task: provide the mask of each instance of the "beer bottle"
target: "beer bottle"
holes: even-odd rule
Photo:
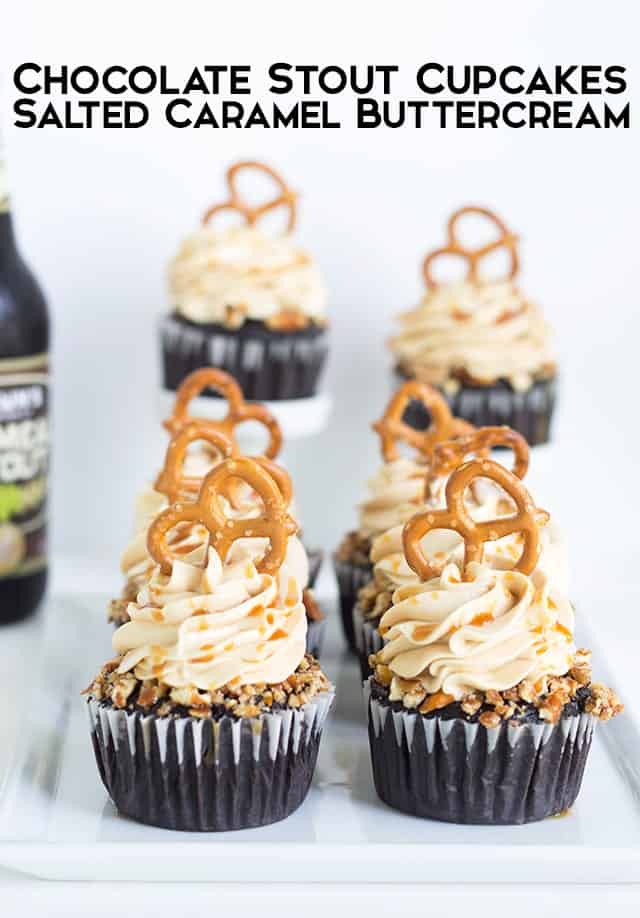
[[[0,623],[15,621],[26,617],[35,610],[44,593],[47,575],[47,489],[49,444],[48,421],[48,361],[49,327],[47,306],[39,285],[17,250],[13,228],[2,143],[0,136]]]

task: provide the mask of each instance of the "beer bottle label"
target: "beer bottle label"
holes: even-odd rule
[[[49,458],[48,401],[48,356],[44,354],[31,357],[0,359],[0,578],[20,576],[35,572],[46,565],[46,534],[47,482]]]

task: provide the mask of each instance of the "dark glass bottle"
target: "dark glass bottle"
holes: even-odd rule
[[[36,609],[45,591],[47,575],[47,493],[49,445],[48,418],[49,397],[48,376],[49,321],[46,303],[36,279],[22,259],[16,247],[0,137],[0,624],[25,618]]]

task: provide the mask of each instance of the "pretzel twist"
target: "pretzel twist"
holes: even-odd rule
[[[420,543],[423,537],[432,530],[443,529],[455,531],[463,538],[465,547],[463,570],[473,561],[481,562],[483,558],[484,542],[495,541],[513,533],[522,532],[524,537],[522,553],[513,569],[529,575],[534,569],[540,555],[539,514],[528,492],[518,478],[498,463],[486,460],[469,460],[455,470],[445,486],[446,509],[426,511],[417,515],[407,522],[403,530],[403,545],[407,562],[424,582],[438,575],[439,571],[425,556]],[[493,480],[504,489],[516,505],[516,513],[512,516],[481,522],[475,522],[466,509],[464,498],[467,489],[476,478],[487,478]]]
[[[474,283],[479,281],[479,263],[488,255],[501,248],[506,248],[510,257],[510,266],[505,280],[512,280],[518,272],[519,264],[517,245],[518,237],[511,233],[500,217],[488,208],[476,206],[465,206],[454,212],[447,223],[447,240],[446,245],[429,253],[423,261],[423,274],[427,287],[431,289],[439,285],[432,275],[432,269],[435,262],[444,255],[452,255],[464,258],[468,264],[466,280]],[[495,240],[483,246],[474,249],[465,247],[458,239],[456,226],[459,220],[467,214],[475,214],[490,220],[497,228],[500,234]]]
[[[464,462],[466,456],[473,454],[478,458],[488,458],[493,447],[501,446],[508,448],[512,451],[514,459],[512,474],[521,479],[525,478],[529,465],[529,447],[527,441],[521,434],[507,426],[486,426],[478,429],[472,433],[454,440],[443,442],[436,445],[433,451],[429,477],[436,478],[449,474]]]
[[[296,203],[297,195],[288,186],[280,174],[266,164],[255,161],[242,161],[234,164],[226,171],[226,181],[229,192],[229,198],[225,201],[209,208],[203,216],[202,221],[205,225],[218,213],[226,211],[235,211],[243,216],[249,226],[253,226],[267,213],[281,206],[286,206],[288,210],[288,220],[286,232],[290,233],[294,228],[296,220]],[[263,172],[273,180],[280,192],[277,196],[257,206],[252,206],[244,201],[237,187],[236,182],[238,174],[246,170],[257,170]]]
[[[230,374],[213,367],[203,367],[189,374],[180,385],[177,391],[172,416],[163,423],[165,427],[173,436],[187,424],[194,420],[188,413],[189,403],[206,389],[210,388],[218,392],[228,403],[228,413],[220,420],[207,419],[207,423],[212,425],[229,438],[237,449],[234,432],[237,425],[246,421],[253,420],[265,426],[269,434],[269,442],[263,455],[273,460],[278,454],[282,445],[282,435],[280,427],[276,419],[264,405],[246,402],[240,387]]]
[[[167,539],[170,531],[180,523],[203,524],[210,533],[210,545],[217,551],[224,562],[233,543],[238,539],[260,537],[269,538],[269,549],[256,566],[258,572],[273,574],[279,569],[285,559],[288,537],[297,531],[297,523],[288,515],[282,496],[274,479],[257,461],[246,457],[227,459],[208,473],[203,482],[197,500],[193,502],[175,503],[161,513],[152,523],[148,530],[147,545],[149,553],[166,575],[171,573],[173,558]],[[264,509],[259,517],[233,520],[226,515],[221,499],[229,483],[237,479],[243,480],[262,498]]]
[[[436,444],[464,434],[468,434],[475,429],[472,425],[453,416],[446,400],[436,389],[424,383],[412,380],[403,384],[392,397],[381,419],[371,426],[380,435],[382,456],[388,462],[398,459],[400,455],[396,442],[401,440],[412,447],[425,458],[429,459]],[[417,430],[401,420],[411,400],[420,401],[430,414],[431,420],[430,426],[425,430]]]
[[[178,500],[185,492],[197,493],[202,485],[202,478],[183,476],[183,468],[188,448],[193,442],[202,441],[207,443],[224,459],[234,456],[237,448],[231,439],[206,420],[200,419],[186,424],[171,440],[166,452],[164,465],[154,484],[155,490],[165,495],[170,504]]]

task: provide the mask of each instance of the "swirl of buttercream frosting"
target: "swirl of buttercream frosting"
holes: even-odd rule
[[[147,545],[147,526],[136,533],[123,553],[121,560],[121,569],[130,588],[141,589],[153,574],[155,564],[149,553]],[[206,557],[209,540],[209,531],[201,524],[184,524],[178,525],[170,535],[169,543],[172,554],[186,563],[202,567]],[[301,585],[302,590],[307,587],[309,579],[309,562],[306,550],[298,536],[293,535],[288,537],[285,564]],[[239,540],[250,545],[253,551],[253,557],[257,557],[267,549],[268,539],[258,538]],[[230,519],[241,516],[229,510]],[[167,505],[165,499],[165,505],[159,507],[158,513]]]
[[[525,679],[536,682],[544,676],[558,676],[567,674],[576,650],[573,641],[574,616],[571,605],[563,595],[553,590],[544,574],[538,570],[529,576],[513,571],[499,571],[474,562],[468,566],[465,580],[461,580],[458,565],[447,564],[440,577],[398,589],[393,596],[393,605],[382,617],[379,628],[385,642],[377,661],[388,665],[393,676],[390,692],[392,700],[402,697],[402,680],[419,680],[428,693],[442,692],[456,701],[472,691],[507,690]]]
[[[230,314],[234,316],[234,326],[249,318],[266,322],[283,312],[293,311],[320,324],[326,320],[326,293],[320,272],[308,253],[297,246],[290,236],[272,237],[256,227],[237,226],[220,229],[203,225],[184,240],[170,266],[169,285],[172,304],[179,314],[196,323],[229,323]]]
[[[380,586],[389,591],[418,582],[418,577],[408,564],[404,555],[402,538],[403,524],[390,529],[376,538],[372,545],[370,557],[374,567],[374,575]],[[544,574],[554,589],[566,594],[569,588],[569,569],[566,542],[555,522],[549,519],[540,523],[540,538],[541,550],[536,569]],[[456,533],[448,530],[432,530],[422,538],[423,553],[430,561],[443,567],[449,563],[461,564],[464,553],[463,539]],[[498,570],[510,570],[516,562],[522,550],[521,535],[514,533],[494,542],[485,543],[485,565]],[[486,508],[482,505],[471,513],[476,520],[493,518],[500,515],[491,512],[492,499]]]
[[[526,390],[538,376],[548,374],[554,363],[550,342],[550,330],[539,308],[526,299],[512,282],[459,282],[438,286],[427,291],[418,307],[399,316],[400,331],[389,341],[398,365],[424,382],[455,389],[461,372],[478,384],[490,384],[505,378],[515,390]]]
[[[127,608],[131,620],[116,631],[113,638],[114,649],[121,655],[119,673],[133,671],[139,680],[155,678],[174,688],[193,687],[204,690],[212,690],[221,686],[281,682],[291,675],[304,657],[307,627],[301,585],[285,562],[276,575],[259,574],[254,563],[264,547],[261,539],[241,539],[234,543],[224,564],[214,549],[208,548],[206,567],[187,561],[174,561],[170,575],[165,575],[156,567],[147,583]]]
[[[368,483],[369,497],[359,505],[359,532],[362,537],[371,539],[395,525],[404,523],[416,513],[425,498],[425,480],[427,469],[426,465],[406,458],[399,458],[383,465]]]

